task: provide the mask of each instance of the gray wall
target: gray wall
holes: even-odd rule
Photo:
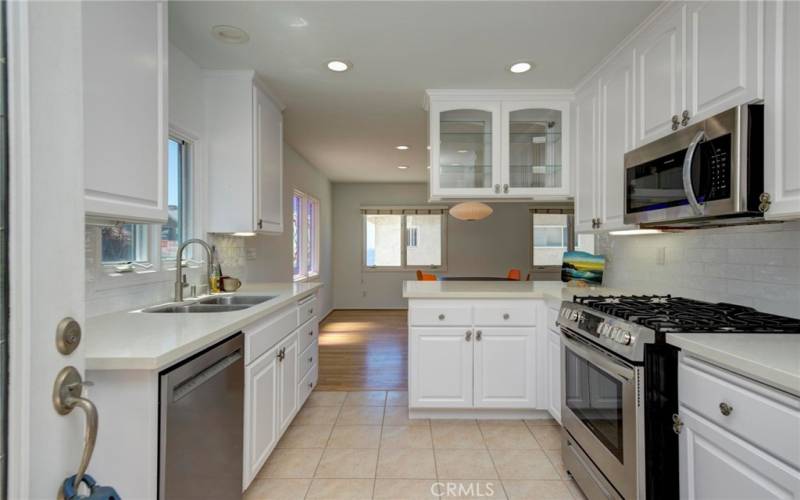
[[[402,281],[415,279],[415,272],[362,271],[362,222],[359,208],[363,205],[419,205],[427,203],[427,184],[335,183],[333,187],[333,231],[336,236],[333,246],[333,291],[335,308],[403,308],[407,305],[402,296]],[[491,205],[495,212],[484,221],[464,222],[447,216],[447,274],[455,276],[505,275],[509,268],[520,268],[525,275],[529,268],[529,258],[530,218],[527,204],[496,203]]]

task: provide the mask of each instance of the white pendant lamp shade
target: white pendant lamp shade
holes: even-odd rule
[[[451,207],[449,211],[450,215],[457,219],[467,221],[475,221],[484,219],[493,213],[493,209],[489,206],[480,202],[463,202]]]

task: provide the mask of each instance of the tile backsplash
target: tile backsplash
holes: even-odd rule
[[[654,293],[667,293],[701,300],[727,302],[754,307],[759,310],[794,317],[800,317],[800,222],[781,223],[694,230],[681,232],[634,236],[615,236],[603,235],[598,238],[598,253],[606,255],[605,286],[627,288]]]

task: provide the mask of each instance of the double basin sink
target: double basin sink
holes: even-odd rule
[[[142,310],[146,313],[203,313],[226,312],[242,310],[275,298],[275,296],[253,295],[225,295],[223,296],[212,296],[189,303],[172,304],[152,307]]]

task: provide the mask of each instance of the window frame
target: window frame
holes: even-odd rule
[[[292,195],[292,216],[294,219],[294,201],[295,197],[299,197],[301,201],[298,229],[299,232],[298,243],[299,248],[298,255],[300,274],[294,274],[294,243],[295,239],[294,226],[292,222],[292,254],[293,260],[292,267],[293,277],[292,275],[293,282],[300,282],[313,280],[319,277],[320,273],[320,206],[319,199],[298,189],[294,189]],[[308,206],[310,202],[314,207],[313,216],[311,221],[314,240],[312,250],[311,269],[306,269],[308,261],[308,247],[305,236],[309,233],[308,222]]]
[[[544,205],[529,207],[529,258],[528,263],[531,279],[535,280],[537,273],[541,277],[552,277],[557,274],[560,276],[562,265],[538,266],[534,264],[536,248],[557,248],[555,247],[536,247],[534,243],[535,231],[534,218],[536,214],[542,214],[567,215],[567,251],[574,251],[576,240],[574,213],[574,208],[571,206],[557,205],[551,206]],[[544,225],[547,227],[557,227],[552,225]]]
[[[362,228],[361,257],[362,272],[403,272],[421,270],[443,272],[447,271],[447,212],[440,207],[422,207],[418,208],[410,207],[386,207],[380,208],[362,207],[360,215]],[[366,262],[367,256],[367,215],[381,215],[382,210],[386,212],[382,215],[397,215],[401,217],[401,239],[400,243],[401,249],[401,266],[368,266]],[[440,215],[441,266],[407,265],[407,244],[408,232],[407,219],[409,215]],[[423,213],[427,210],[442,210],[437,214]],[[365,210],[378,210],[373,214],[365,213]]]
[[[168,139],[181,143],[179,207],[179,218],[180,232],[179,245],[183,242],[192,238],[195,233],[193,226],[194,220],[194,205],[195,193],[193,189],[195,179],[193,173],[195,146],[195,141],[184,133],[171,129]],[[161,232],[164,225],[154,225],[158,243],[158,253],[162,269],[175,270],[176,257],[165,257],[161,252]],[[188,247],[184,259],[193,259],[194,248]]]

